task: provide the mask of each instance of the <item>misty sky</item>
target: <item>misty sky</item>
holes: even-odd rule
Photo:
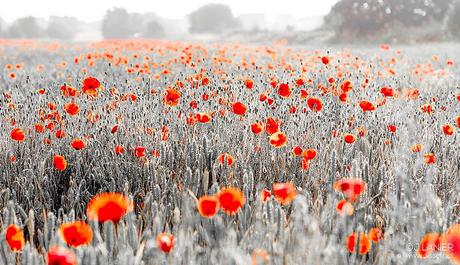
[[[246,13],[264,13],[268,19],[273,19],[280,15],[290,14],[297,18],[309,16],[322,15],[327,14],[331,7],[337,0],[259,0],[164,0],[80,0],[0,0],[6,2],[1,5],[0,12],[0,17],[10,23],[17,18],[30,15],[45,18],[55,15],[60,16],[73,16],[88,22],[101,20],[107,9],[113,7],[124,7],[130,12],[154,12],[159,15],[170,18],[181,18],[203,5],[211,2],[216,3],[223,3],[229,5],[236,16]]]

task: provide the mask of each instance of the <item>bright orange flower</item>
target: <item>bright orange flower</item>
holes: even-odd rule
[[[100,81],[93,77],[86,77],[83,81],[83,83],[82,92],[89,95],[95,95],[100,87]]]
[[[345,196],[347,198],[352,202],[355,202],[358,197],[365,192],[366,185],[364,181],[364,180],[357,178],[343,178],[339,180],[337,180],[334,184],[334,189],[337,191],[342,192]]]
[[[158,234],[156,239],[158,248],[163,252],[168,253],[173,249],[175,240],[173,235],[169,233],[164,232],[159,234]]]
[[[449,257],[450,261],[454,263],[455,264],[460,264],[460,224],[453,224],[441,237],[441,248],[444,253]]]
[[[136,146],[134,149],[134,155],[139,158],[144,157],[145,155],[145,147],[141,146]]]
[[[374,243],[378,243],[379,241],[383,239],[383,233],[381,229],[377,227],[375,227],[371,229],[368,234],[370,238]]]
[[[57,246],[51,246],[47,254],[47,264],[50,265],[77,265],[77,258],[73,252],[63,247]]]
[[[459,129],[460,127],[460,116],[457,116],[455,120],[456,120],[457,126]]]
[[[59,155],[55,155],[53,158],[53,165],[56,170],[60,171],[64,171],[67,167],[67,162],[64,156]]]
[[[293,153],[295,156],[299,156],[301,155],[303,151],[301,147],[298,145],[293,148]]]
[[[65,104],[64,108],[67,113],[71,116],[75,116],[76,115],[80,112],[80,108],[79,107],[76,103],[72,102]]]
[[[266,123],[265,128],[266,132],[270,135],[271,135],[279,131],[279,127],[278,122],[274,119],[270,117],[269,119],[268,117]]]
[[[71,144],[72,148],[74,148],[76,150],[81,150],[85,148],[86,146],[85,142],[82,139],[76,138],[72,140]]]
[[[314,149],[310,149],[312,148],[308,149],[307,149],[302,152],[302,157],[303,157],[308,160],[313,160],[317,155],[317,151]]]
[[[283,98],[289,98],[292,92],[288,84],[284,83],[281,83],[278,88],[278,95]]]
[[[354,143],[356,140],[356,136],[354,134],[346,133],[344,135],[344,141],[349,144]]]
[[[97,220],[100,222],[111,221],[115,223],[119,222],[122,217],[127,213],[133,210],[133,202],[124,195],[120,193],[110,192],[106,193],[101,193],[94,196],[90,201],[87,206],[86,214],[89,220]]]
[[[277,200],[283,205],[287,205],[292,202],[291,201],[295,199],[297,192],[296,188],[293,182],[288,182],[284,183],[274,183],[272,187],[272,191],[275,198]]]
[[[442,131],[443,129],[444,134],[450,136],[454,134],[454,128],[453,126],[449,124],[446,124],[442,126]]]
[[[345,199],[343,199],[339,201],[336,206],[336,209],[339,214],[343,216],[343,215],[347,215],[349,216],[353,215],[354,211],[354,208],[352,204]]]
[[[249,79],[246,79],[244,82],[246,88],[251,89],[252,89],[254,84],[253,80]]]
[[[397,127],[395,125],[391,124],[392,125],[388,125],[388,129],[391,133],[395,133],[397,129]]]
[[[256,123],[251,124],[251,131],[255,134],[259,134],[263,131],[263,127],[261,123],[259,122],[254,122]]]
[[[205,195],[201,197],[200,197],[197,203],[197,208],[202,217],[210,218],[213,217],[217,213],[219,205],[219,201],[217,197],[218,196],[213,196]]]
[[[169,106],[177,106],[179,102],[179,100],[181,96],[180,92],[174,89],[167,89],[164,98],[164,103]]]
[[[212,116],[206,113],[200,112],[198,113],[196,113],[195,116],[196,121],[197,121],[201,123],[207,123],[211,121],[212,120]]]
[[[367,101],[364,100],[360,102],[359,105],[363,112],[370,111],[376,110],[375,109],[375,108],[374,104],[368,101]]]
[[[90,226],[86,223],[82,221],[77,221],[75,222],[71,222],[62,224],[59,229],[59,234],[62,240],[68,245],[73,247],[77,247],[81,245],[88,245],[92,241],[93,237],[93,232]]]
[[[348,80],[347,80],[343,82],[340,87],[342,92],[345,94],[352,90],[352,85],[350,81]]]
[[[425,113],[429,113],[430,114],[434,112],[432,105],[428,104],[424,104],[426,105],[422,105],[420,108],[421,111]]]
[[[119,145],[118,144],[115,148],[115,153],[118,155],[120,155],[124,153],[124,147]]]
[[[24,141],[25,138],[25,134],[21,128],[15,128],[11,131],[10,136],[13,140],[14,140],[19,142]]]
[[[25,241],[23,231],[19,227],[14,224],[11,224],[6,228],[5,239],[9,246],[11,251],[15,252],[20,251],[24,248],[25,244]]]
[[[229,188],[225,188],[221,189],[217,196],[218,196],[220,208],[226,213],[230,215],[236,214],[239,209],[242,208],[246,201],[245,197],[243,193],[240,189],[231,187],[227,187]]]
[[[424,162],[427,164],[432,164],[436,163],[436,156],[432,153],[428,153],[424,154]]]
[[[440,234],[436,233],[428,233],[421,239],[419,245],[417,249],[417,256],[420,258],[425,259],[431,254],[440,250],[441,241],[441,237]]]
[[[307,99],[307,104],[309,108],[313,111],[314,111],[318,112],[322,110],[323,104],[322,106],[322,101],[320,99],[312,97],[311,97]]]
[[[218,161],[222,164],[224,164],[225,160],[226,159],[227,159],[227,163],[229,167],[230,166],[234,163],[234,157],[227,153],[222,153],[224,154],[220,154],[217,159],[218,159]]]
[[[270,198],[271,194],[269,190],[265,188],[264,188],[261,193],[261,197],[263,202],[264,203]]]
[[[63,138],[67,135],[66,134],[63,130],[57,130],[55,134],[56,138],[59,139]]]
[[[35,127],[35,131],[38,133],[43,133],[45,132],[45,128],[42,124],[38,123],[37,123],[33,126]]]
[[[359,249],[358,253],[361,255],[365,255],[366,254],[370,251],[372,244],[372,242],[367,234],[363,233],[360,233],[359,238]],[[358,236],[356,232],[352,232],[347,238],[346,243],[348,251],[352,253],[355,253],[358,241]]]
[[[285,133],[279,132],[275,132],[277,133],[272,134],[269,141],[272,146],[276,148],[280,148],[285,146],[287,142],[288,138]]]
[[[235,102],[231,104],[232,106],[232,112],[236,114],[237,115],[244,115],[246,113],[247,109],[245,105],[243,103],[239,102]]]
[[[393,97],[394,95],[394,90],[390,87],[382,87],[380,91],[381,94],[383,94],[383,96],[388,97]]]

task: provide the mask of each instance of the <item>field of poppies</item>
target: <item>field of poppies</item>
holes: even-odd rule
[[[60,43],[21,41],[0,41],[0,210],[0,264],[350,264],[460,264],[460,74],[458,45],[412,47],[393,47],[384,44],[374,47],[345,49],[336,47],[317,49],[287,46],[280,42],[272,45],[204,44],[137,40],[88,43]]]

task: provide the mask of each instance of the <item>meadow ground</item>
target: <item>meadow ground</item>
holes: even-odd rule
[[[460,56],[458,44],[430,44],[408,47],[377,46],[359,47],[292,47],[284,45],[203,44],[136,40],[73,44],[21,41],[0,41],[0,160],[0,264],[449,264],[460,264],[460,184]]]

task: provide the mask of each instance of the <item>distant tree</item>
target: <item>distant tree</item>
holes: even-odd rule
[[[441,24],[452,0],[350,0],[340,0],[331,10],[325,19],[326,25],[332,27],[338,37],[349,38],[372,38],[383,34],[396,27],[421,27],[434,21]]]
[[[232,13],[230,8],[226,5],[222,4],[208,4],[201,7],[196,10],[189,15],[189,18],[191,26],[189,30],[192,33],[211,33],[216,34],[224,32],[235,27],[237,23]]]
[[[445,24],[447,33],[453,37],[458,38],[460,38],[460,0],[457,0],[453,1],[446,16],[446,22]]]
[[[45,37],[44,30],[38,24],[36,18],[30,16],[28,17],[19,18],[11,24],[7,30],[7,33],[8,37],[13,38],[40,38]]]
[[[142,34],[142,37],[147,38],[159,38],[164,37],[165,34],[163,26],[161,24],[154,20],[152,20],[145,25],[145,28]]]
[[[108,39],[131,38],[135,36],[137,26],[131,14],[130,14],[123,8],[113,8],[115,9],[108,10],[102,21],[102,34],[104,38]]]
[[[77,32],[77,29],[78,23],[77,19],[70,17],[51,17],[46,32],[49,37],[55,39],[68,40],[72,40],[75,36]]]

